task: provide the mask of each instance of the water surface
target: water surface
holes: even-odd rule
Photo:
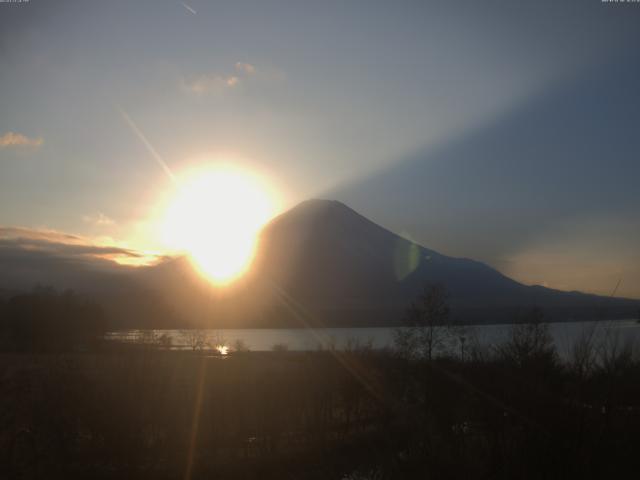
[[[395,328],[384,327],[370,328],[332,328],[312,329],[294,328],[272,329],[231,329],[201,330],[199,335],[209,349],[227,345],[232,350],[240,344],[252,351],[268,351],[277,348],[299,351],[309,351],[323,349],[345,349],[363,347],[370,347],[380,349],[393,347]],[[596,342],[601,341],[627,343],[637,343],[640,339],[640,323],[634,320],[618,320],[614,321],[550,323],[549,328],[559,354],[563,357],[567,355],[572,345],[582,336],[592,334]],[[176,349],[191,348],[193,341],[193,331],[177,330],[128,330],[108,333],[110,339],[133,342],[158,341],[163,335],[170,340],[171,347]],[[487,347],[501,343],[508,338],[512,325],[508,324],[496,324],[494,325],[468,326],[457,332],[451,341],[449,348],[456,343],[455,338],[464,337],[467,345],[472,343]]]

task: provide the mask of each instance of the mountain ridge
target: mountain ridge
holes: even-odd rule
[[[241,278],[224,288],[214,288],[197,273],[189,260],[183,256],[167,259],[154,266],[94,272],[82,265],[81,288],[99,297],[110,313],[116,328],[180,328],[185,326],[218,327],[341,326],[386,326],[399,324],[407,307],[428,283],[441,283],[447,289],[454,319],[462,323],[497,323],[515,321],[524,310],[534,306],[543,308],[549,321],[604,318],[631,318],[640,307],[640,300],[610,298],[577,292],[565,292],[544,287],[523,285],[484,263],[472,259],[451,257],[417,244],[385,228],[336,200],[313,199],[302,202],[269,222],[261,231],[253,267]],[[73,278],[73,263],[66,262],[65,268],[49,278]],[[11,284],[0,274],[1,285]],[[79,286],[58,284],[59,289]]]

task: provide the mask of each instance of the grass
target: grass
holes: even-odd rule
[[[570,363],[561,364],[554,355],[532,355],[515,362],[498,353],[474,359],[439,358],[432,361],[364,348],[343,351],[291,352],[243,352],[224,357],[204,353],[109,345],[101,351],[78,353],[16,353],[0,355],[0,478],[186,478],[239,478],[468,478],[472,475],[488,478],[598,478],[605,475],[623,475],[638,467],[636,451],[640,445],[640,361],[618,349],[606,357],[609,361],[586,372]]]

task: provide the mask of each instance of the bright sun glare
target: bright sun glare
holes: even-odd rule
[[[176,193],[167,210],[164,225],[164,238],[171,247],[188,252],[193,262],[200,271],[215,284],[221,285],[227,284],[241,275],[248,269],[255,254],[258,232],[274,213],[274,202],[265,185],[255,176],[247,172],[229,167],[218,167],[190,174],[179,183]]]

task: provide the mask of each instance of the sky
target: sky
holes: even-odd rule
[[[85,2],[34,0],[0,4],[0,226],[60,232],[123,248],[160,250],[153,228],[174,185],[166,170],[178,174],[194,167],[225,162],[259,173],[277,192],[281,211],[311,197],[338,198],[379,223],[442,253],[478,259],[523,282],[608,294],[620,279],[619,294],[640,298],[640,227],[637,213],[638,143],[634,138],[640,97],[634,84],[639,77],[640,4],[581,1],[289,1],[137,1]]]

